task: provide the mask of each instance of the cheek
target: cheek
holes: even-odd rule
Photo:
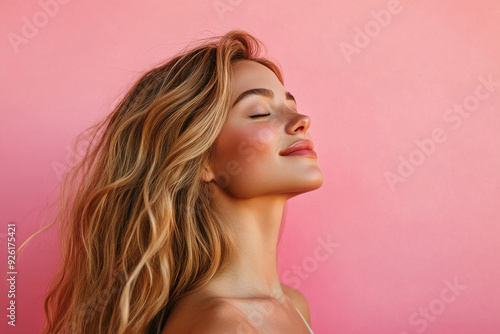
[[[220,184],[227,184],[229,179],[235,181],[239,178],[252,178],[264,168],[269,168],[268,164],[276,162],[278,157],[280,136],[279,129],[268,123],[257,123],[243,127],[238,127],[223,129],[219,137],[217,148],[217,157],[216,176]]]

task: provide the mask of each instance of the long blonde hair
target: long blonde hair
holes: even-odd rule
[[[83,158],[63,178],[57,216],[52,222],[26,240],[22,247],[33,237],[59,221],[60,227],[62,262],[51,284],[44,305],[46,319],[42,333],[160,333],[173,306],[181,298],[206,284],[218,272],[224,269],[234,251],[234,241],[224,222],[223,215],[214,204],[209,185],[201,180],[203,166],[210,163],[214,156],[214,146],[230,108],[232,66],[239,60],[254,60],[270,68],[283,84],[281,72],[273,62],[260,56],[263,44],[245,31],[233,30],[223,36],[205,39],[166,62],[145,73],[133,86],[109,116],[88,129],[78,137],[91,143]]]

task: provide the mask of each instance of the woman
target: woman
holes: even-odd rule
[[[45,302],[46,321],[44,333],[264,333],[310,333],[307,301],[299,291],[280,283],[276,266],[276,248],[286,201],[293,196],[319,188],[324,181],[308,131],[310,118],[299,113],[293,96],[285,90],[279,68],[269,60],[260,57],[261,43],[244,31],[232,31],[221,37],[205,40],[143,75],[109,116],[90,130],[91,145],[86,155],[64,181],[61,209],[55,221],[64,222],[61,234],[64,238],[62,263]]]

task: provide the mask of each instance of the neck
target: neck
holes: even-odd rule
[[[284,207],[288,198],[283,196],[262,197],[242,200],[228,197],[223,195],[217,197],[217,204],[223,211],[230,229],[235,238],[237,250],[227,268],[212,279],[208,286],[219,295],[238,298],[267,297],[274,297],[281,301],[283,295],[277,271],[277,245]]]

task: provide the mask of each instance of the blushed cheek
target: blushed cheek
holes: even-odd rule
[[[257,158],[265,156],[272,153],[277,147],[277,137],[274,131],[270,127],[262,126],[245,131],[244,132],[242,137],[238,142],[237,151],[238,159],[244,159],[245,162],[250,163],[255,160],[262,160]]]
[[[238,180],[238,178],[244,177],[248,178],[259,177],[253,173],[258,173],[260,169],[265,168],[268,163],[272,163],[278,153],[279,137],[275,128],[269,125],[256,125],[222,132],[219,141],[217,153],[217,165],[216,176],[218,183],[222,186],[228,185],[230,180],[239,183],[244,180]]]

